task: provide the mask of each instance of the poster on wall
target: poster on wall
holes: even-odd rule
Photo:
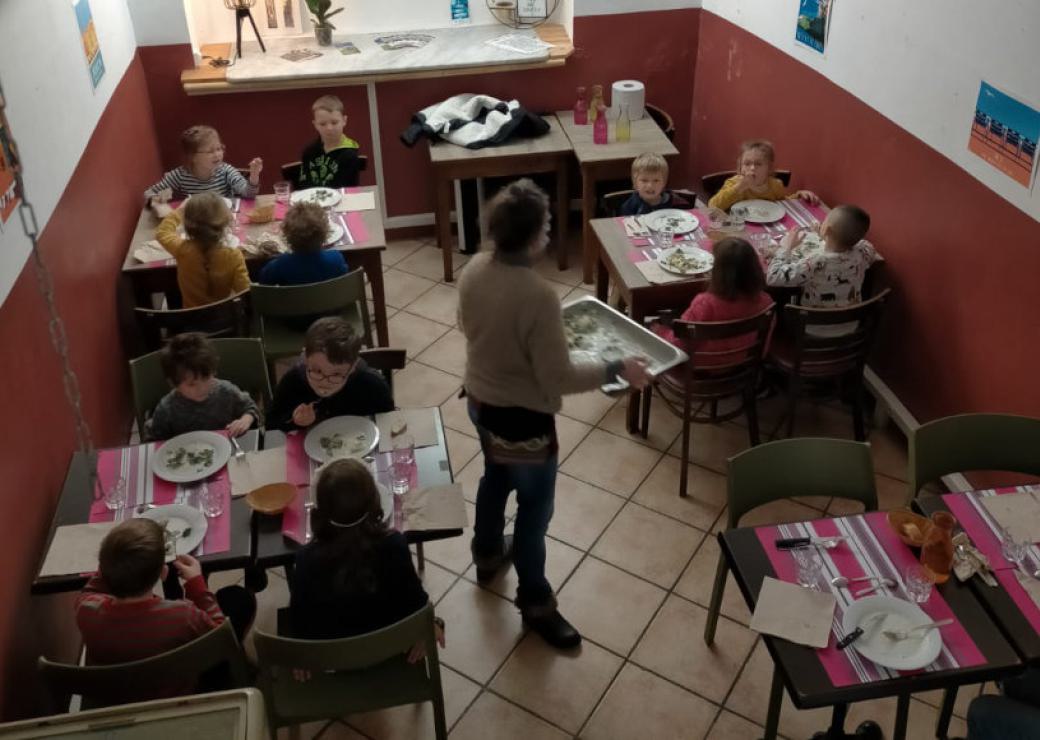
[[[18,163],[17,154],[14,148],[13,139],[5,113],[5,100],[0,94],[0,231],[4,230],[3,226],[12,216],[20,201],[16,191],[16,178],[15,174]]]
[[[832,0],[799,0],[799,11],[797,21],[795,37],[796,43],[806,46],[821,54],[825,51],[827,40],[830,20]]]
[[[1031,189],[1036,175],[1037,155],[1037,143],[1040,136],[1040,110],[1017,99],[982,81],[972,122],[968,146],[970,151],[1026,188]]]
[[[105,72],[105,68],[88,0],[74,0],[73,4],[81,36],[84,51],[88,65],[93,88],[96,89]]]

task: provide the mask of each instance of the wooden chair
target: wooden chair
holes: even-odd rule
[[[138,307],[134,309],[137,322],[144,340],[145,349],[149,351],[159,349],[174,335],[190,331],[202,332],[210,337],[238,337],[247,335],[248,292],[244,292],[220,301],[195,308],[163,310]]]
[[[600,205],[600,215],[614,217],[620,215],[620,210],[625,201],[633,194],[634,190],[629,189],[608,193],[601,198]],[[681,189],[672,191],[672,207],[689,210],[696,207],[696,194],[688,190]]]
[[[294,161],[281,165],[280,169],[283,180],[287,180],[292,184],[294,188],[298,186],[302,164],[302,161]],[[358,155],[358,172],[367,171],[368,155]]]
[[[672,321],[671,326],[676,338],[690,355],[690,359],[678,367],[661,375],[643,391],[641,403],[641,436],[648,437],[651,404],[655,387],[668,408],[683,421],[682,454],[679,495],[687,497],[688,473],[687,465],[690,454],[690,423],[716,423],[743,413],[747,416],[750,446],[759,444],[759,430],[756,409],[756,392],[766,343],[773,320],[775,306],[771,305],[758,314],[745,319],[723,322],[700,322]],[[736,351],[698,350],[698,344],[735,339],[748,338],[747,346]],[[734,397],[741,398],[743,402],[734,412],[720,417],[717,412],[717,404],[721,400]],[[707,416],[700,412],[707,403],[711,406]]]
[[[263,347],[259,339],[252,338],[211,339],[219,360],[217,376],[233,383],[246,392],[263,408],[269,408],[272,396],[271,387]],[[146,421],[157,404],[170,391],[170,386],[163,372],[160,361],[160,352],[154,352],[131,360],[129,364],[135,411],[139,432],[143,440]]]
[[[868,512],[878,509],[873,463],[870,448],[866,443],[820,438],[800,438],[771,442],[756,446],[729,459],[727,491],[727,529],[736,528],[744,515],[751,510],[774,501],[800,496],[824,496],[860,501]],[[705,628],[704,640],[709,646],[713,643],[728,572],[728,565],[720,552]]]
[[[127,663],[85,666],[56,663],[42,657],[38,658],[38,669],[42,678],[58,707],[67,707],[69,695],[82,695],[84,709],[158,698],[169,689],[170,683],[189,685],[196,683],[203,674],[219,666],[226,665],[231,689],[249,686],[249,674],[242,651],[236,638],[230,621],[226,620],[219,627],[184,645],[153,657]]]
[[[851,396],[854,437],[861,442],[866,439],[862,391],[864,369],[890,289],[886,289],[870,300],[843,308],[814,308],[791,304],[785,306],[780,336],[774,340],[768,356],[770,364],[787,377],[789,403],[787,413],[787,436],[793,436],[798,396],[805,384],[843,383]]]
[[[916,498],[922,487],[948,474],[973,471],[998,471],[1040,476],[1040,419],[1015,415],[972,413],[941,418],[922,425],[911,432],[909,440],[909,463],[910,499]]]
[[[365,360],[369,367],[382,373],[393,396],[393,371],[403,369],[406,364],[406,351],[402,349],[376,347],[362,350],[359,354],[361,359]]]
[[[260,671],[259,684],[264,695],[272,735],[278,728],[327,719],[330,724],[347,715],[397,706],[430,701],[433,705],[435,737],[442,740],[448,736],[432,605],[428,604],[423,609],[385,628],[360,636],[331,640],[303,640],[271,635],[258,630],[254,633]],[[407,663],[406,654],[418,642],[425,644],[426,659],[413,664]],[[294,669],[308,671],[311,679],[297,682],[293,676]]]
[[[708,200],[720,191],[726,180],[737,174],[735,170],[726,170],[704,175],[701,177],[702,193],[703,197]],[[775,170],[773,175],[781,181],[785,187],[790,187],[791,175],[791,170]]]
[[[657,106],[648,103],[644,106],[648,116],[655,122],[669,140],[674,140],[675,132],[675,128],[673,119],[671,115],[663,109]]]

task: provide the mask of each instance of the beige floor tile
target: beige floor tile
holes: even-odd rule
[[[898,703],[895,698],[886,699],[850,705],[846,726],[847,731],[851,731],[863,720],[873,720],[879,724],[886,737],[893,737],[894,721]],[[928,740],[935,737],[935,729],[938,718],[938,709],[926,703],[913,699],[910,703],[910,710],[906,738]],[[966,725],[963,719],[954,716],[951,722],[948,737],[965,737],[967,733]]]
[[[383,266],[392,266],[416,251],[427,243],[425,239],[399,239],[388,242],[384,251],[381,256]]]
[[[579,479],[623,496],[628,496],[639,486],[661,456],[661,452],[595,428],[590,433],[561,466],[562,471]]]
[[[457,329],[452,329],[434,342],[418,356],[419,361],[449,373],[462,377],[465,373],[466,363],[466,341],[464,335]],[[436,317],[423,311],[418,311],[415,303],[408,311],[417,311],[424,316]]]
[[[287,581],[279,575],[279,570],[270,569],[267,588],[256,594],[257,604],[257,611],[252,630],[245,636],[243,648],[246,654],[250,659],[255,661],[256,654],[253,639],[254,631],[259,630],[269,634],[277,634],[277,610],[288,606],[290,596]]]
[[[902,508],[909,505],[909,486],[905,481],[894,479],[884,475],[875,475],[879,509],[885,511],[897,508]]]
[[[352,716],[348,720],[349,724],[369,737],[384,740],[431,740],[435,738],[433,705],[430,701],[420,704],[408,705]],[[445,706],[446,723],[449,728],[456,722],[481,691],[481,686],[448,668],[441,666],[441,677]]]
[[[592,554],[629,572],[653,582],[665,588],[672,588],[706,533],[629,502],[618,515],[593,548]]]
[[[908,446],[907,439],[894,424],[890,424],[883,428],[874,429],[868,437],[872,449],[875,471],[895,479],[905,481],[908,477]]]
[[[573,286],[563,283],[558,282],[552,279],[548,279],[547,282],[557,295],[561,302],[566,295],[572,291]]]
[[[724,475],[728,472],[728,459],[748,449],[750,445],[747,429],[732,422],[718,424],[691,424],[690,462],[708,468]],[[668,453],[680,458],[682,439],[680,434],[668,449]]]
[[[676,593],[705,607],[709,607],[720,550],[715,536],[708,536],[704,541],[680,579],[675,588]],[[750,622],[750,612],[730,572],[723,595],[721,614],[746,625]]]
[[[567,617],[583,636],[592,641],[622,655],[628,655],[667,594],[664,590],[594,558],[586,558],[560,593],[560,601]]]
[[[573,734],[578,732],[613,679],[623,662],[621,658],[589,642],[585,642],[576,650],[564,652],[550,647],[538,636],[531,633],[521,642],[491,684],[493,690]]]
[[[480,444],[478,440],[450,429],[445,429],[445,435],[453,476],[457,476],[461,471],[473,458],[480,450]]]
[[[756,636],[748,628],[724,618],[720,619],[714,645],[710,648],[701,639],[707,614],[707,610],[673,595],[668,598],[631,656],[631,660],[641,666],[657,673],[714,702],[722,702],[755,643]]]
[[[552,538],[546,538],[546,561],[545,574],[552,587],[557,590],[565,584],[583,556],[582,552]],[[515,568],[511,566],[502,569],[498,575],[484,587],[511,601],[516,595],[518,581]],[[474,565],[465,572],[465,577],[475,583],[476,579],[476,570]],[[511,531],[513,527],[506,527]]]
[[[466,398],[458,398],[456,393],[441,405],[442,420],[445,426],[473,437],[478,435],[468,415]]]
[[[680,435],[682,427],[682,421],[668,410],[660,399],[656,399],[651,405],[651,412],[648,437],[644,440],[640,434],[630,434],[627,430],[627,397],[620,402],[616,404],[598,424],[600,428],[649,446],[659,450],[667,450]]]
[[[459,391],[461,378],[416,362],[411,362],[395,375],[394,391],[396,404],[402,408],[417,407],[421,408],[438,406]]]
[[[967,710],[971,700],[979,696],[984,687],[979,684],[967,686],[962,686],[958,691],[954,709],[955,716],[966,717]],[[943,697],[943,691],[938,690],[914,694],[915,698],[934,707],[940,707]],[[991,682],[984,686],[991,691],[995,691],[995,684]]]
[[[608,691],[581,735],[584,740],[629,740],[633,738],[704,738],[718,711],[717,706],[629,663],[623,669]]]
[[[590,425],[559,414],[555,419],[559,446],[558,460],[562,463],[585,438],[592,428]]]
[[[217,571],[207,574],[206,580],[210,591],[214,593],[221,588],[233,585],[239,585],[242,581],[244,577],[244,572],[241,568],[235,570],[221,571]]]
[[[463,495],[466,501],[476,503],[477,490],[484,470],[484,462],[482,453],[478,453],[462,470],[458,476],[456,476],[456,482],[463,484]]]
[[[416,250],[411,254],[400,261],[395,265],[395,269],[400,270],[424,277],[430,280],[439,281],[443,280],[443,260],[442,251],[434,245],[429,245]],[[470,258],[452,249],[451,253],[453,268],[456,273]]]
[[[727,479],[715,472],[693,465],[687,465],[688,477],[687,494],[685,498],[679,496],[680,484],[681,461],[677,458],[665,455],[637,490],[632,500],[657,511],[679,519],[706,531],[710,529],[726,505],[727,497]]]
[[[321,721],[302,725],[300,736],[307,740],[317,737],[320,732],[320,740],[365,740],[365,736],[340,721],[336,722],[327,729],[323,731],[327,721]],[[279,740],[290,738],[289,728],[283,728],[278,731]]]
[[[385,301],[388,307],[399,309],[404,308],[436,285],[436,282],[431,280],[394,269],[390,269],[384,273],[384,285]]]
[[[400,311],[392,318],[388,320],[390,343],[392,347],[406,350],[408,358],[413,358],[421,353],[434,342],[449,331],[450,327],[438,323],[406,311]],[[395,392],[398,382],[395,377]]]
[[[616,403],[616,399],[607,396],[598,390],[594,390],[583,393],[564,396],[561,414],[586,423],[595,425],[600,421],[611,407]]]
[[[568,268],[563,271],[559,270],[557,257],[555,251],[550,250],[540,259],[535,263],[534,268],[540,275],[552,281],[574,287],[581,284],[582,272],[581,260],[576,258],[575,253],[569,253]]]
[[[563,297],[562,302],[565,304],[582,297],[589,296],[595,296],[595,291],[589,286],[582,286],[580,285],[572,289],[568,294]]]
[[[764,728],[730,712],[723,710],[718,716],[706,737],[712,740],[749,740],[763,736]]]
[[[520,615],[515,606],[507,600],[464,579],[459,579],[437,606],[438,615],[446,622],[446,646],[440,653],[441,662],[481,684],[486,683],[498,669],[523,635]]]
[[[464,528],[461,536],[428,542],[424,544],[424,551],[427,561],[431,561],[456,574],[462,575],[471,564],[470,541],[472,537],[472,528],[475,512],[475,507],[467,501],[465,505],[469,525]]]
[[[568,735],[537,717],[511,703],[504,700],[488,692],[484,692],[468,710],[452,731],[450,736],[451,740],[521,740],[566,740]]]
[[[423,585],[432,603],[436,604],[453,585],[458,576],[450,571],[426,559],[423,571],[419,573]],[[417,569],[419,568],[416,559],[413,553],[413,561]],[[426,551],[426,545],[424,545],[424,554]]]
[[[443,284],[438,284],[407,307],[409,311],[447,325],[455,326],[457,322],[458,302],[458,292],[456,288]]]
[[[571,477],[561,473],[557,475],[554,513],[549,529],[550,535],[582,550],[590,548],[624,504],[624,499]]]

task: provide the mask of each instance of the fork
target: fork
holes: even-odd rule
[[[234,451],[234,456],[237,461],[243,462],[247,462],[244,452],[235,437],[231,436],[230,441]]]
[[[904,640],[919,633],[926,633],[931,630],[954,623],[954,619],[946,619],[920,625],[904,630],[883,630],[882,634],[887,637],[894,640]]]

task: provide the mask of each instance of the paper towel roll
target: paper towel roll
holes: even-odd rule
[[[645,114],[645,87],[642,82],[634,80],[620,80],[613,83],[611,93],[611,102],[610,115],[612,120],[617,118],[622,106],[628,106],[628,115],[631,120],[638,120],[643,118]]]

